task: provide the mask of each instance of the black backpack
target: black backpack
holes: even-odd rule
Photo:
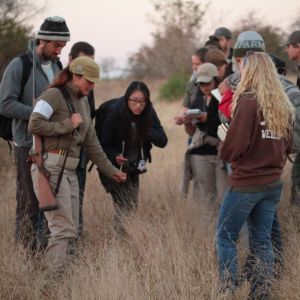
[[[109,116],[117,104],[119,103],[118,98],[117,99],[113,99],[106,101],[100,105],[96,111],[95,112],[95,128],[98,139],[101,144],[101,138],[103,130],[103,126],[107,118],[107,116]]]
[[[24,88],[29,78],[32,66],[32,62],[29,57],[27,53],[22,53],[24,54],[20,55],[20,59],[22,60],[23,70],[21,82],[21,88],[19,98],[20,99],[22,98],[24,90]],[[12,141],[12,119],[4,116],[0,114],[0,137],[7,141]],[[62,69],[62,65],[60,61],[58,59],[57,64],[60,70]]]

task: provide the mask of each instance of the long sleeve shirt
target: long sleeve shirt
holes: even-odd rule
[[[288,155],[291,151],[292,147],[292,137],[285,139],[280,139],[272,134],[272,132],[266,128],[266,123],[261,112],[259,110],[258,104],[254,93],[245,93],[238,101],[237,107],[229,127],[220,155],[221,159],[231,164],[232,168],[232,173],[229,178],[231,186],[241,187],[258,186],[268,184],[280,179],[280,177]]]

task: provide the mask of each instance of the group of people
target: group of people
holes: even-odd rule
[[[90,160],[96,165],[105,188],[111,195],[116,209],[115,228],[121,234],[124,230],[122,224],[123,218],[134,212],[137,206],[139,185],[139,175],[146,172],[146,163],[151,160],[150,152],[153,145],[163,148],[167,143],[166,135],[151,102],[150,91],[144,82],[134,81],[130,84],[122,97],[107,102],[112,104],[106,114],[101,136],[97,135],[92,121],[96,114],[93,90],[95,83],[99,82],[100,68],[94,60],[94,49],[88,42],[77,42],[71,48],[68,67],[62,68],[58,57],[62,49],[70,39],[70,33],[64,18],[55,16],[46,18],[32,41],[26,53],[13,59],[8,65],[3,75],[0,87],[0,113],[13,119],[12,129],[14,152],[17,170],[16,240],[32,253],[45,251],[45,261],[51,271],[60,273],[75,255],[77,243],[83,227],[82,211],[87,161]],[[45,182],[41,178],[46,178],[51,192],[50,198],[56,202],[45,206]],[[24,83],[23,77],[25,68],[28,75]],[[23,62],[26,55],[27,64]]]
[[[70,39],[70,32],[64,19],[60,17],[49,17],[44,21],[25,54],[29,62],[26,66],[20,56],[13,59],[6,68],[0,87],[0,113],[13,119],[13,140],[17,174],[16,241],[32,252],[46,250],[46,262],[51,269],[57,271],[62,270],[74,253],[77,241],[83,229],[82,211],[87,161],[91,160],[97,167],[101,181],[107,192],[111,194],[116,211],[114,225],[117,232],[123,234],[122,220],[137,209],[139,186],[139,176],[147,171],[146,162],[151,162],[151,152],[152,145],[162,148],[166,146],[168,139],[152,104],[149,89],[144,82],[132,81],[122,97],[108,101],[95,110],[93,87],[99,80],[100,68],[94,60],[94,48],[86,42],[75,43],[70,51],[70,63],[63,69],[58,58],[63,48]],[[224,27],[215,30],[203,47],[194,52],[192,59],[193,73],[186,89],[183,112],[174,118],[177,125],[183,125],[188,137],[188,144],[184,159],[184,170],[181,188],[184,196],[188,193],[190,182],[193,182],[193,198],[201,199],[220,208],[217,229],[217,251],[222,288],[234,291],[239,282],[236,245],[242,226],[247,222],[249,234],[249,257],[247,261],[247,274],[251,284],[251,297],[261,299],[268,296],[270,289],[270,280],[274,274],[274,252],[278,253],[279,259],[282,263],[280,228],[276,208],[281,196],[282,186],[281,176],[287,157],[299,143],[299,123],[295,109],[300,104],[299,79],[296,87],[279,72],[278,58],[265,53],[265,44],[262,36],[253,30],[240,33],[233,48],[231,31]],[[39,208],[41,187],[40,177],[45,175],[45,170],[58,207],[42,212]],[[297,152],[292,174],[292,203],[300,205],[300,157]],[[296,31],[288,38],[286,50],[291,59],[300,62],[300,31]],[[93,119],[100,111],[105,118],[101,119],[103,130],[95,131]],[[30,68],[28,80],[23,82],[24,69]],[[40,136],[42,145],[42,153],[35,150]],[[41,155],[43,163],[42,168],[35,157]],[[48,230],[51,236],[47,241]]]
[[[283,264],[281,232],[276,209],[281,197],[282,187],[281,175],[288,155],[296,150],[296,156],[292,171],[292,184],[291,203],[299,206],[299,115],[300,89],[285,77],[286,71],[284,62],[275,56],[265,53],[265,43],[261,35],[254,31],[246,31],[239,34],[233,48],[231,48],[232,39],[231,32],[224,26],[215,30],[203,47],[194,52],[192,59],[193,73],[186,89],[182,112],[175,117],[175,124],[183,125],[188,137],[187,148],[185,153],[181,189],[182,195],[186,198],[191,181],[193,185],[193,198],[197,201],[207,202],[219,211],[216,240],[221,285],[224,290],[228,289],[233,292],[239,283],[237,255],[237,243],[243,227],[248,226],[249,250],[244,270],[245,275],[251,284],[251,299],[266,299],[270,292],[270,281]],[[300,62],[300,30],[292,33],[286,44],[286,51],[291,59]]]

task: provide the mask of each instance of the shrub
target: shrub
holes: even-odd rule
[[[177,74],[170,77],[170,78],[160,89],[159,94],[159,98],[166,101],[171,102],[175,101],[184,96],[185,88],[187,83],[189,79],[189,76],[185,74]]]

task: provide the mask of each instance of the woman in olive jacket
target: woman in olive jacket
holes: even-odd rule
[[[89,107],[86,97],[99,79],[99,67],[93,60],[87,57],[78,57],[70,65],[59,73],[49,88],[41,94],[29,121],[29,129],[31,133],[42,137],[44,150],[43,154],[44,166],[51,174],[49,181],[58,205],[58,209],[45,212],[50,232],[50,238],[46,256],[46,262],[53,271],[59,271],[65,266],[74,250],[75,243],[77,238],[79,221],[79,189],[76,169],[79,162],[80,149],[84,146],[88,156],[106,176],[117,182],[126,181],[126,175],[111,164],[107,158],[100,145],[91,121]],[[34,163],[32,167],[32,174],[35,191],[40,202],[39,192],[41,187],[38,183],[39,173],[39,167]]]

